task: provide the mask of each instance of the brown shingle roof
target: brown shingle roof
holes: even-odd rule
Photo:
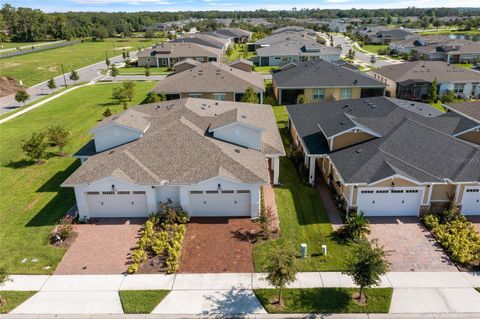
[[[269,179],[265,155],[285,155],[283,145],[278,131],[271,107],[264,105],[217,101],[202,99],[181,99],[177,100],[138,106],[135,111],[144,115],[152,124],[141,139],[93,155],[64,182],[64,186],[88,184],[109,176],[115,176],[139,184],[189,184],[198,182],[217,176],[221,176],[247,183],[266,183]],[[248,124],[263,129],[262,136],[263,150],[259,151],[215,139],[208,134],[208,128],[220,115],[235,112]],[[112,121],[120,120],[129,112],[125,112]],[[112,122],[110,118],[105,121]]]

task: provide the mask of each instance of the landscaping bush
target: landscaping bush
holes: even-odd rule
[[[440,244],[446,251],[452,260],[452,261],[467,265],[473,263],[477,263],[480,259],[480,236],[476,231],[474,227],[465,217],[460,215],[456,210],[448,210],[440,214],[436,215],[431,213],[424,216],[423,221],[425,225],[431,232]]]
[[[59,222],[55,232],[51,234],[50,239],[51,243],[55,243],[59,241],[64,241],[69,238],[74,234],[74,230],[75,230],[73,222],[73,217],[69,216],[64,216]]]
[[[369,222],[364,216],[363,212],[360,212],[360,214],[353,213],[348,215],[346,218],[345,225],[341,227],[338,231],[338,235],[343,238],[350,240],[359,240],[364,238],[370,233]]]

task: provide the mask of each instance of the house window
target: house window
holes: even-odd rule
[[[190,191],[190,194],[203,194],[203,191]]]
[[[192,98],[201,98],[202,94],[200,93],[189,93],[188,96]]]
[[[216,190],[208,190],[207,189],[206,194],[218,194],[218,191]]]
[[[240,193],[238,194],[243,193],[250,193],[250,191],[248,190],[237,190],[237,193]]]
[[[225,98],[226,94],[224,93],[214,93],[213,96],[214,100],[221,101],[225,101]]]
[[[350,88],[344,88],[340,90],[340,98],[341,100],[350,99],[352,98],[352,89]]]
[[[311,97],[315,100],[318,100],[326,98],[325,97],[325,90],[323,89],[313,89],[313,97]]]
[[[222,194],[233,194],[234,192],[234,190],[222,190]]]
[[[113,195],[116,193],[113,191],[103,191],[102,194],[105,195]]]
[[[144,191],[134,191],[131,193],[139,195],[144,194],[146,194],[146,192]]]
[[[117,194],[120,195],[127,195],[131,193],[128,191],[118,191]]]
[[[463,93],[464,91],[465,84],[454,84],[454,92],[457,94]]]
[[[99,195],[99,192],[98,192],[92,191],[94,192],[87,192],[87,195]]]
[[[202,57],[198,57],[197,56],[196,61],[200,62],[204,62],[204,58]]]

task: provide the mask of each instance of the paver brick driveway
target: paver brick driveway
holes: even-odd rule
[[[131,250],[135,245],[138,239],[138,234],[145,220],[143,219],[114,219],[107,218],[99,219],[91,224],[77,224],[78,236],[66,253],[57,268],[54,274],[121,274],[127,271]]]
[[[189,224],[187,224],[187,229],[183,244],[180,261],[179,272],[190,273],[223,272],[253,272],[252,243],[242,238],[241,234],[254,230],[259,231],[260,227],[249,218],[192,218]]]
[[[457,271],[457,269],[443,250],[434,239],[428,230],[423,227],[417,217],[369,217],[371,233],[369,239],[377,239],[379,245],[384,247],[391,254],[387,257],[391,264],[391,271]]]

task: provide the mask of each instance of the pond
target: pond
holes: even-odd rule
[[[474,41],[480,41],[480,34],[449,34],[448,37],[452,39],[464,39]]]

